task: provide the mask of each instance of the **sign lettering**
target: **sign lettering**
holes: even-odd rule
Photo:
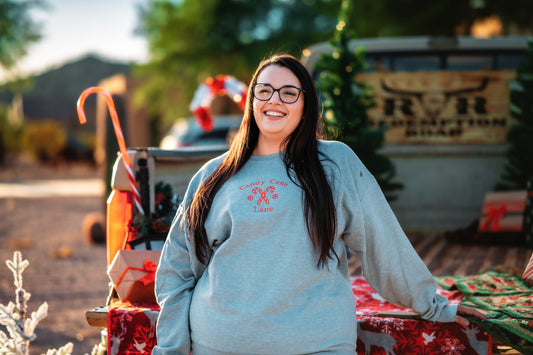
[[[422,143],[429,144],[464,143],[504,143],[510,122],[511,122],[508,83],[515,78],[515,72],[511,70],[503,71],[455,72],[377,73],[359,74],[357,81],[364,81],[372,85],[375,95],[376,106],[369,111],[369,122],[375,128],[385,126],[389,128],[385,135],[385,144],[396,144]]]

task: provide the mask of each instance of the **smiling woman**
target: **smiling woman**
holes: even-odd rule
[[[157,344],[152,354],[298,354],[317,353],[356,354],[357,327],[354,297],[349,279],[347,248],[358,255],[369,284],[386,299],[413,310],[429,321],[468,323],[459,313],[483,317],[477,310],[451,303],[437,292],[435,280],[406,237],[375,180],[351,149],[341,142],[320,140],[318,96],[310,74],[295,57],[280,54],[261,62],[252,78],[242,124],[228,152],[206,163],[191,180],[165,243],[156,276],[155,290],[160,309],[157,325]]]

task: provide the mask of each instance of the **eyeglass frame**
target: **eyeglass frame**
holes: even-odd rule
[[[259,100],[260,101],[269,101],[273,96],[275,92],[278,92],[278,96],[281,102],[288,104],[292,104],[297,102],[299,98],[301,93],[304,92],[305,94],[305,90],[301,88],[299,88],[293,85],[283,85],[282,87],[275,89],[271,84],[265,83],[254,83],[252,86],[252,91],[253,97]],[[296,89],[298,92],[298,94],[295,100],[291,102],[287,102],[282,99],[281,95],[280,90],[287,87]],[[255,87],[258,85],[263,85],[272,88],[272,93],[269,98],[265,99],[261,99],[256,96],[255,93]]]

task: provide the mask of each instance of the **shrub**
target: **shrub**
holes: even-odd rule
[[[43,162],[57,161],[59,158],[61,153],[66,146],[67,142],[67,134],[64,128],[59,122],[51,120],[44,120],[46,121],[32,122],[27,124],[23,135],[23,147],[24,151]]]
[[[19,153],[21,149],[21,140],[23,129],[23,125],[18,122],[14,122],[10,118],[10,114],[8,106],[0,103],[0,163],[2,163],[6,155]]]

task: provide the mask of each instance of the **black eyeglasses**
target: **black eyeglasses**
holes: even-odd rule
[[[276,90],[281,101],[288,104],[295,103],[298,99],[301,92],[306,92],[302,89],[291,85],[285,85],[278,89],[273,88],[270,84],[262,83],[256,83],[252,85],[253,89],[253,93],[254,97],[261,101],[266,101],[270,100]]]

